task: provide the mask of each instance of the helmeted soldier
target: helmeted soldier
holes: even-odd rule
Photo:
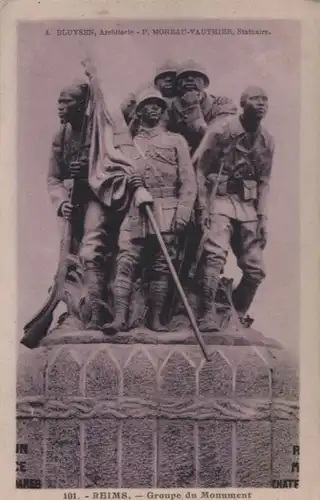
[[[219,116],[234,114],[237,112],[237,108],[230,98],[222,96],[215,96],[208,94],[205,90],[210,84],[209,78],[205,70],[199,65],[193,61],[187,61],[177,72],[176,84],[177,92],[177,96],[172,103],[169,128],[173,131],[182,134],[187,141],[192,154],[198,146],[207,129],[209,123]]]
[[[120,227],[124,214],[115,214],[110,208],[108,209],[94,193],[90,186],[88,178],[89,172],[89,154],[91,135],[87,134],[84,141],[86,110],[89,97],[89,85],[85,83],[76,83],[62,90],[58,100],[58,113],[61,123],[61,128],[54,138],[52,145],[47,182],[49,194],[59,217],[72,219],[72,227],[76,244],[72,250],[79,255],[83,270],[91,307],[91,321],[89,327],[94,328],[102,327],[105,321],[108,310],[103,300],[103,296],[105,288],[105,269],[109,266],[117,239]],[[73,206],[69,198],[70,185],[73,178],[75,180],[76,192],[76,199]],[[136,180],[133,174],[131,181],[131,186],[134,192],[139,183],[135,185]],[[130,182],[128,178],[128,183],[122,185],[130,187]]]
[[[140,125],[134,140],[137,150],[146,161],[141,175],[146,189],[151,195],[153,200],[152,207],[155,218],[167,247],[171,258],[175,258],[177,234],[183,230],[189,221],[196,194],[196,180],[187,145],[183,137],[177,134],[167,132],[160,124],[161,118],[166,108],[166,102],[158,91],[153,88],[144,90],[138,97],[136,111],[140,120]],[[169,270],[155,235],[145,214],[139,208],[139,199],[131,208],[129,215],[123,225],[119,242],[120,246],[115,283],[115,302],[116,316],[113,324],[105,326],[106,333],[127,329],[127,315],[130,296],[137,269],[143,252],[147,252],[152,258],[152,266],[149,287],[149,306],[150,314],[148,326],[152,329],[158,331],[164,329],[160,319],[168,288]]]
[[[167,60],[157,68],[156,73],[154,79],[154,84],[157,89],[165,100],[167,106],[165,112],[163,113],[161,122],[167,129],[170,123],[171,107],[173,102],[176,96],[176,83],[177,69],[178,65],[173,62],[174,61]]]
[[[216,329],[214,302],[220,276],[227,258],[229,244],[237,259],[237,263],[243,273],[240,282],[233,292],[233,304],[243,322],[259,285],[265,276],[265,270],[262,252],[267,240],[267,203],[274,147],[273,138],[261,124],[268,108],[268,99],[265,91],[258,87],[249,87],[242,94],[240,103],[242,108],[240,116],[229,117],[211,125],[195,154],[202,195],[202,204],[206,214],[205,229],[207,233],[203,255],[203,313],[199,327],[203,332]]]
[[[171,61],[167,60],[156,69],[156,73],[154,79],[154,84],[157,89],[161,94],[168,104],[168,101],[176,96],[176,83],[177,69],[177,65]]]

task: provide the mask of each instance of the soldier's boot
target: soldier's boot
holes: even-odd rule
[[[202,294],[202,315],[199,321],[198,327],[201,332],[206,332],[219,331],[220,329],[217,322],[217,317],[215,303],[215,299],[219,283],[220,277],[218,273],[214,269],[210,269],[210,268],[204,271]]]
[[[91,313],[91,317],[89,322],[86,326],[86,329],[92,329],[97,330],[101,329],[104,323],[106,318],[105,318],[107,311],[106,305],[103,300],[104,286],[104,274],[102,270],[97,266],[87,266],[84,271],[84,281],[87,287],[90,305]]]
[[[239,316],[240,322],[245,326],[250,326],[254,320],[252,318],[246,317],[248,311],[252,303],[258,289],[260,282],[256,280],[253,280],[246,276],[243,276],[238,285],[235,289],[232,294],[232,298],[233,304]]]
[[[150,303],[149,312],[149,316],[147,325],[151,330],[156,331],[168,331],[167,327],[161,323],[160,319],[164,304],[167,296],[168,288],[168,277],[162,277],[157,280],[151,281],[149,289],[150,296],[149,305]]]
[[[113,335],[120,331],[127,331],[128,329],[127,316],[129,303],[131,292],[131,281],[125,278],[117,277],[114,290],[115,296],[115,315],[113,321],[110,323],[105,323],[103,326],[103,332],[108,335]]]

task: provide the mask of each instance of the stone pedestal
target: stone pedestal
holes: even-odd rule
[[[210,345],[211,363],[205,361],[197,345],[131,343],[127,344],[74,343],[70,334],[68,344],[47,345],[24,353],[19,360],[17,387],[17,443],[28,443],[28,476],[40,478],[42,488],[191,487],[272,487],[273,480],[298,477],[291,470],[293,460],[292,447],[298,444],[298,387],[296,366],[285,351],[271,341],[259,342],[254,345],[242,345],[245,342]]]

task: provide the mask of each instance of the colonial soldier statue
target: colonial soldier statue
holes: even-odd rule
[[[158,91],[159,91],[166,102],[167,107],[162,117],[162,122],[165,127],[168,128],[170,122],[171,108],[173,102],[176,96],[176,87],[177,65],[171,61],[167,61],[157,68],[156,73],[154,79],[154,85]]]
[[[187,145],[183,137],[177,134],[167,132],[161,124],[161,118],[166,109],[166,102],[156,89],[152,88],[144,91],[138,96],[136,110],[140,125],[134,140],[137,150],[145,160],[145,165],[141,173],[144,185],[151,196],[153,212],[171,258],[175,257],[177,242],[177,235],[183,230],[189,221],[196,195],[196,180]],[[117,261],[117,270],[115,282],[115,304],[116,316],[113,323],[105,326],[105,332],[112,333],[119,331],[124,331],[128,329],[127,319],[128,307],[133,284],[139,264],[144,253],[151,257],[152,265],[149,286],[149,309],[150,313],[148,325],[151,329],[157,331],[165,329],[161,322],[161,315],[167,294],[170,273],[156,237],[151,228],[138,199],[137,199],[123,225],[120,240],[120,249]]]
[[[108,309],[104,301],[105,279],[105,270],[111,267],[111,263],[117,243],[120,226],[125,213],[116,213],[111,209],[105,206],[92,190],[88,181],[89,158],[88,159],[91,137],[89,133],[83,141],[83,133],[86,129],[85,123],[87,102],[89,97],[89,85],[85,83],[76,83],[64,89],[60,94],[58,101],[58,112],[61,123],[60,131],[55,135],[52,146],[47,183],[50,196],[56,210],[58,217],[71,219],[74,236],[74,242],[73,253],[77,253],[83,269],[85,283],[91,308],[91,321],[88,327],[93,328],[101,328],[108,318]],[[124,187],[130,189],[134,192],[138,185],[143,185],[133,174]],[[76,192],[74,204],[70,202],[68,185],[74,180]]]
[[[177,96],[174,100],[171,107],[170,122],[169,128],[173,131],[182,134],[186,139],[192,155],[198,146],[207,129],[209,123],[219,116],[231,114],[235,114],[237,109],[233,102],[227,97],[210,95],[205,90],[209,85],[209,78],[204,69],[199,65],[192,61],[188,61],[177,71],[176,86]]]
[[[243,273],[240,282],[233,292],[232,301],[241,321],[245,324],[245,317],[257,291],[259,285],[265,276],[265,270],[262,253],[267,241],[267,204],[274,146],[273,138],[261,124],[268,108],[268,99],[266,93],[260,87],[249,87],[243,93],[240,101],[242,112],[239,116],[229,117],[210,126],[199,148],[195,154],[202,195],[202,204],[206,215],[204,223],[207,236],[204,243],[203,262],[203,313],[198,327],[203,331],[210,331],[216,328],[214,303],[221,273],[226,262],[228,251],[230,245],[237,259],[237,263]]]
[[[156,73],[154,79],[154,84],[156,88],[161,94],[164,99],[168,100],[173,99],[176,95],[176,85],[177,65],[171,61],[166,61],[156,69]]]

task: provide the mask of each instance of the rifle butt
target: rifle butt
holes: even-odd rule
[[[24,328],[24,335],[20,341],[21,344],[31,349],[38,347],[41,340],[45,337],[50,326],[53,320],[53,311],[49,311],[47,314],[38,319],[34,321],[30,321]]]

